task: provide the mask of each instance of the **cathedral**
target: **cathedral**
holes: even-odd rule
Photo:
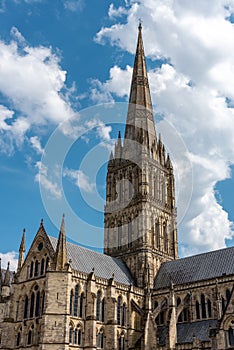
[[[17,270],[13,274],[8,266],[7,270],[0,270],[0,349],[63,350],[83,349],[90,350],[98,349],[113,350],[165,350],[234,349],[234,247],[219,250],[179,259],[177,231],[174,176],[172,163],[166,151],[160,136],[156,134],[142,38],[142,28],[140,23],[138,30],[138,38],[132,78],[124,139],[119,134],[114,150],[110,155],[106,180],[106,202],[104,210],[104,254],[96,252],[66,241],[65,221],[63,216],[58,238],[51,237],[47,232],[42,221],[29,250],[25,257],[25,231],[20,245]]]

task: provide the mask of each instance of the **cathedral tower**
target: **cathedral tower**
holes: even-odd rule
[[[142,38],[142,27],[139,23],[138,39],[133,71],[124,141],[122,142],[120,133],[115,147],[115,151],[110,157],[106,182],[105,233],[104,250],[105,254],[120,258],[125,261],[133,275],[139,287],[152,287],[154,278],[162,262],[178,258],[175,197],[173,168],[169,155],[166,155],[165,149],[160,137],[157,139],[154,120]]]

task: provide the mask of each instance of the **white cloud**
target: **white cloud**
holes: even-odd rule
[[[18,42],[22,44],[26,44],[26,41],[22,34],[21,34],[17,28],[13,26],[11,29],[10,33]]]
[[[122,17],[123,15],[127,15],[128,13],[127,9],[124,9],[126,8],[119,6],[121,7],[115,8],[115,7],[113,3],[112,3],[109,8],[108,12],[108,16],[112,19],[118,17]]]
[[[0,105],[0,130],[8,130],[10,129],[10,125],[6,122],[7,119],[11,119],[13,117],[14,113],[14,111],[10,110],[6,107],[2,105]]]
[[[38,136],[31,136],[29,140],[32,146],[38,154],[41,154],[39,155],[43,154],[44,150],[41,145],[41,144],[40,140]]]
[[[68,169],[64,169],[63,175],[69,178],[74,181],[75,185],[80,189],[86,192],[90,193],[94,192],[96,186],[95,183],[92,183],[89,178],[83,171],[79,170]]]
[[[87,130],[92,130],[95,128],[97,128],[98,137],[99,137],[101,141],[109,141],[111,140],[110,133],[113,127],[105,125],[101,120],[96,119],[92,119],[92,120],[87,121],[86,126],[89,129]]]
[[[16,271],[18,262],[18,253],[17,253],[13,251],[12,252],[2,253],[0,253],[1,263],[2,268],[4,269],[8,268],[7,267],[8,262],[10,262],[10,270],[12,271]]]
[[[84,1],[82,0],[64,0],[64,8],[73,12],[79,11],[83,10],[84,5]]]
[[[233,225],[228,219],[228,215],[217,201],[215,197],[215,186],[218,181],[227,179],[230,175],[229,165],[234,163],[234,108],[228,108],[226,98],[231,101],[229,107],[234,99],[234,48],[233,44],[234,26],[226,19],[234,12],[234,2],[227,0],[221,0],[213,2],[206,0],[199,0],[195,2],[187,1],[142,0],[124,9],[128,12],[126,24],[115,24],[108,28],[102,28],[96,36],[97,42],[104,43],[108,40],[112,45],[116,45],[132,53],[135,51],[137,26],[138,18],[143,18],[143,35],[146,54],[153,59],[164,59],[165,63],[158,68],[149,72],[152,100],[156,107],[156,112],[165,116],[167,122],[171,123],[182,137],[187,147],[190,160],[193,166],[193,183],[185,176],[179,158],[174,160],[180,186],[193,187],[193,195],[183,223],[179,228],[179,239],[182,243],[181,250],[184,255],[224,247],[225,241],[233,236]],[[113,94],[120,96],[128,95],[130,68],[124,70],[114,66],[110,71],[110,78],[105,82],[98,82],[96,96],[107,95],[111,99]],[[114,10],[110,6],[109,14],[111,18]],[[158,131],[164,125],[161,121],[158,126]],[[179,212],[181,204],[177,203]]]
[[[53,179],[49,178],[48,175],[48,169],[45,165],[40,162],[37,162],[35,166],[38,171],[38,172],[35,177],[35,181],[40,183],[40,186],[46,190],[53,200],[54,199],[60,199],[62,196],[62,191],[59,185],[55,180],[57,176],[56,171],[58,170],[54,168]]]
[[[30,47],[25,41],[18,29],[13,27],[11,32],[16,40],[8,44],[0,40],[0,92],[11,102],[12,116],[12,120],[4,119],[4,124],[0,123],[0,132],[8,131],[4,135],[5,139],[12,147],[19,146],[24,142],[26,133],[39,126],[46,126],[55,125],[67,119],[72,118],[75,114],[69,102],[67,95],[62,93],[66,90],[65,79],[66,81],[66,73],[59,65],[59,57],[53,52],[51,48],[41,46],[37,47]]]

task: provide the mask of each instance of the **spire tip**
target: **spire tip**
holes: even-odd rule
[[[141,30],[142,28],[142,20],[143,19],[139,18],[139,22],[138,29]]]

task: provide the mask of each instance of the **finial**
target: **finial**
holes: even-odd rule
[[[113,160],[114,156],[113,158],[113,151],[111,151],[110,156],[110,160]]]
[[[142,22],[143,22],[141,18],[139,18],[139,22],[138,29],[141,30],[142,28]]]
[[[92,271],[93,273],[95,269],[95,268],[93,266]]]
[[[5,286],[10,286],[10,272],[9,265],[10,267],[10,263],[8,260],[7,269],[5,273],[5,276],[3,284]]]
[[[118,135],[118,139],[121,139],[121,132],[119,130]]]
[[[44,221],[42,217],[40,224],[40,226],[43,226],[44,225]]]
[[[60,233],[61,231],[64,235],[65,231],[65,215],[63,212],[62,216],[62,220],[61,222]]]

